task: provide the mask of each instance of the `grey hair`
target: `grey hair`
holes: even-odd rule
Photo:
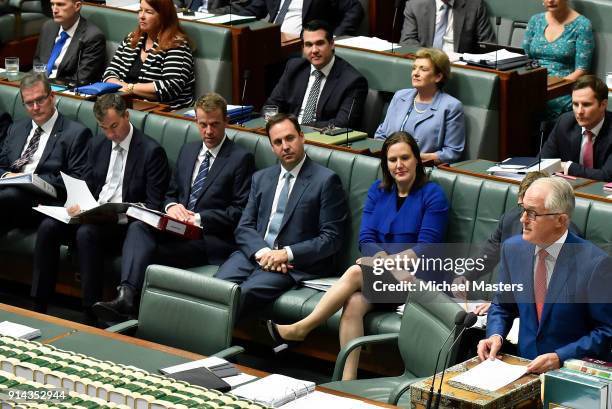
[[[22,79],[20,83],[20,93],[22,93],[24,89],[30,88],[34,86],[38,83],[42,83],[44,90],[47,94],[51,94],[51,86],[47,77],[45,73],[30,73],[25,75]]]
[[[550,190],[549,194],[546,197],[544,205],[547,210],[553,212],[565,213],[571,216],[575,207],[575,198],[572,186],[564,179],[556,177],[547,177],[538,179],[532,183],[531,187],[540,187],[547,186]]]

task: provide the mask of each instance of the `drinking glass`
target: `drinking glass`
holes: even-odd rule
[[[279,110],[278,106],[274,105],[264,105],[262,109],[263,116],[266,122],[268,122],[270,118],[277,114],[278,114]]]
[[[19,73],[19,58],[17,57],[6,57],[5,60],[5,66],[7,78],[10,80],[14,80],[18,79]]]

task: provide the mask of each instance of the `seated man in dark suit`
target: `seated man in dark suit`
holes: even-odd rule
[[[542,149],[541,154],[542,158],[561,158],[564,174],[603,181],[612,181],[612,112],[607,111],[608,101],[608,89],[605,83],[597,77],[592,75],[586,75],[579,78],[574,85],[572,93],[572,102],[573,112],[564,113],[560,116]]]
[[[37,224],[41,220],[34,216],[31,208],[39,204],[62,205],[67,197],[60,171],[80,179],[85,174],[87,167],[87,145],[92,132],[79,123],[71,120],[58,113],[55,107],[55,100],[45,73],[26,75],[21,81],[20,90],[22,101],[29,118],[15,121],[10,127],[0,153],[0,173],[3,178],[26,173],[34,173],[53,186],[57,194],[56,198],[43,194],[39,194],[17,187],[8,186],[0,188],[0,210],[5,216],[0,219],[0,229]]]
[[[491,25],[488,19],[485,5],[482,0],[411,0],[406,2],[404,13],[404,23],[401,34],[400,43],[418,48],[423,47],[432,47],[441,49],[449,55],[453,52],[460,53],[478,53],[477,47],[479,42],[495,42],[495,37]]]
[[[165,150],[155,141],[131,125],[125,101],[119,94],[106,94],[97,99],[93,109],[100,128],[104,134],[95,136],[89,143],[88,167],[85,179],[90,190],[99,203],[143,203],[149,208],[159,210],[169,183],[170,173]],[[35,300],[38,312],[45,312],[48,301],[54,290],[58,267],[60,244],[74,242],[78,255],[82,292],[82,300],[88,323],[94,323],[90,308],[102,295],[102,282],[104,274],[104,257],[110,249],[120,249],[127,231],[127,216],[121,213],[116,220],[82,220],[82,224],[70,225],[49,217],[43,220],[38,229],[34,257],[33,275],[31,295]],[[78,205],[69,209],[69,213],[76,215],[79,209]]]
[[[228,121],[226,101],[219,94],[209,93],[196,101],[196,121],[202,140],[185,144],[181,149],[164,203],[163,208],[170,217],[203,227],[202,239],[190,240],[157,230],[143,222],[131,222],[123,247],[120,284],[117,297],[113,301],[95,303],[92,310],[102,321],[113,322],[123,320],[135,313],[138,300],[136,296],[142,287],[146,269],[151,264],[156,263],[185,268],[208,264],[220,264],[237,248],[233,234],[248,199],[251,177],[254,170],[254,156],[232,141],[225,135],[225,127]]]
[[[332,33],[337,36],[346,35],[355,35],[363,18],[364,11],[359,0],[252,0],[250,4],[237,11],[238,14],[251,15],[261,19],[269,16],[269,22],[281,25],[281,32],[299,35],[307,22],[314,20],[321,20],[326,21],[330,24]]]
[[[240,247],[220,268],[215,277],[240,284],[241,292],[240,309],[243,313],[273,300],[302,281],[335,273],[334,256],[341,246],[345,222],[348,214],[345,194],[339,176],[332,171],[310,160],[304,152],[304,136],[295,117],[291,115],[279,114],[268,120],[266,128],[272,149],[280,161],[280,165],[271,166],[254,174],[248,202],[235,232],[236,241]]]
[[[50,79],[59,79],[71,82],[78,82],[86,84],[99,81],[106,65],[106,46],[105,37],[98,27],[87,21],[84,17],[80,16],[81,0],[51,0],[53,19],[46,22],[42,27],[34,56],[34,63],[46,63],[47,74]]]
[[[526,367],[529,372],[540,373],[559,368],[566,359],[589,357],[609,361],[612,357],[612,307],[609,290],[612,284],[612,261],[608,255],[593,244],[580,238],[568,231],[569,221],[575,205],[573,189],[568,182],[560,178],[549,177],[536,180],[525,193],[521,221],[523,225],[522,235],[515,236],[503,243],[500,262],[500,283],[511,288],[498,292],[488,313],[487,332],[488,338],[479,342],[478,353],[481,360],[494,359],[511,327],[514,318],[520,317],[518,350],[521,357],[534,360]]]
[[[334,55],[334,43],[331,31],[326,23],[321,21],[312,21],[304,26],[303,39],[303,49],[304,59],[293,58],[288,61],[284,73],[265,104],[279,106],[279,112],[292,114],[296,116],[300,124],[307,124],[317,127],[324,127],[332,124],[338,127],[350,126],[354,127],[359,124],[368,87],[367,81],[359,72],[343,59]]]

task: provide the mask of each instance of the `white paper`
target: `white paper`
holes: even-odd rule
[[[61,206],[51,206],[39,205],[33,208],[33,209],[39,212],[56,219],[62,221],[67,224],[70,222],[71,217],[68,213],[66,208]]]
[[[335,41],[336,44],[341,45],[364,49],[367,49],[377,51],[383,51],[390,50],[393,48],[397,48],[401,45],[397,44],[393,44],[389,41],[374,37],[358,36],[356,37],[352,37]]]
[[[257,378],[256,376],[251,375],[243,373],[237,375],[223,378],[221,378],[233,388],[251,381]]]
[[[264,403],[269,406],[278,407],[288,402],[292,401],[313,391],[316,383],[297,379],[277,374],[272,374],[258,380],[239,387],[232,391],[234,395]]]
[[[193,16],[189,15],[185,15],[182,13],[177,13],[179,19],[188,20],[200,20],[216,16],[214,14],[201,12],[196,11]]]
[[[38,329],[26,326],[21,324],[15,323],[8,321],[4,321],[0,323],[0,335],[5,335],[28,340],[41,336],[41,331]]]
[[[509,51],[505,49],[499,49],[501,50],[493,51],[488,53],[478,54],[463,53],[463,60],[473,62],[479,63],[484,61],[488,63],[495,63],[497,60],[497,64],[514,59],[527,58],[524,54],[521,54]]]
[[[169,367],[160,369],[161,372],[165,374],[171,374],[192,369],[197,368],[203,367],[210,368],[215,366],[225,364],[229,362],[224,359],[217,357],[209,357],[203,359],[176,365]]]
[[[326,291],[334,284],[339,280],[339,277],[326,277],[324,278],[316,279],[303,281],[301,284],[302,286],[315,289],[322,291]]]
[[[527,372],[526,366],[509,364],[501,360],[497,359],[493,360],[487,359],[471,369],[453,378],[452,382],[459,383],[488,391],[495,391],[511,383],[519,378]]]
[[[222,24],[231,23],[229,22],[235,23],[244,20],[250,20],[255,19],[255,16],[245,16],[233,14],[227,14],[223,15],[219,15],[212,17],[207,18],[200,20],[207,23]]]
[[[64,206],[69,207],[78,204],[81,210],[84,211],[91,209],[98,206],[97,202],[90,191],[85,181],[77,179],[61,172],[61,175],[64,182],[67,193],[67,199]]]
[[[118,7],[125,10],[138,11],[139,11],[140,7],[140,3],[133,3],[131,4],[123,5]]]
[[[561,160],[558,158],[550,158],[546,159],[542,159],[540,163],[525,169],[518,170],[514,169],[503,168],[497,165],[487,169],[488,172],[501,177],[518,180],[522,180],[527,173],[540,170],[552,174],[556,172],[562,171]]]
[[[348,398],[335,395],[318,391],[313,391],[313,392],[305,396],[281,406],[282,409],[302,409],[323,408],[346,409],[357,409],[378,408],[378,406],[372,405],[362,401],[355,399]]]

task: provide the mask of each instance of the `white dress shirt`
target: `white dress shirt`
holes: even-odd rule
[[[579,164],[583,165],[582,161],[583,155],[584,146],[588,139],[584,133],[587,128],[581,126],[581,145],[579,159]],[[597,137],[603,126],[604,121],[605,117],[589,131],[593,133],[592,140],[594,146]],[[570,166],[574,162],[570,161],[563,162],[563,168],[564,174],[568,174]],[[593,160],[595,159],[593,151]]]
[[[264,236],[267,236],[272,218],[276,211],[280,194],[284,184],[285,184],[285,173],[291,173],[293,177],[289,180],[289,185],[288,200],[289,198],[293,187],[306,158],[305,154],[301,161],[290,171],[287,171],[281,164],[281,169],[278,180],[268,223]],[[255,252],[255,257],[258,258],[267,252],[271,250],[269,247],[265,247]],[[293,261],[293,254],[289,246],[285,246],[284,248],[287,252],[289,262]]]
[[[545,259],[545,264],[547,272],[547,288],[548,288],[560,251],[566,240],[568,235],[568,230],[566,230],[562,236],[549,246],[544,248],[548,254]],[[535,251],[535,260],[533,268],[534,286],[535,289],[535,281],[538,253],[543,247],[536,246]]]
[[[130,122],[130,129],[125,139],[118,144],[113,142],[111,152],[110,158],[104,185],[103,186],[100,192],[98,201],[100,204],[109,202],[114,203],[119,203],[123,202],[122,188],[123,184],[125,168],[129,152],[129,148],[133,134],[133,127]],[[110,198],[106,199],[108,196],[112,174],[117,158],[117,150],[114,149],[118,145],[123,149],[123,157],[121,167],[121,175],[117,188]]]
[[[23,167],[22,172],[25,173],[33,173],[37,167],[49,138],[51,134],[56,121],[58,117],[58,113],[57,109],[48,121],[41,125],[43,132],[40,137],[37,149],[31,158],[31,160]],[[32,122],[32,128],[27,138],[20,156],[21,157],[26,150],[38,126],[33,120]]]
[[[302,18],[303,0],[285,0],[280,4],[279,11],[282,7],[282,3],[289,1],[291,2],[281,26],[281,32],[294,34],[296,35],[300,35],[302,30]]]
[[[55,39],[54,44],[58,41],[62,32],[66,31],[69,37],[67,38],[65,43],[59,55],[55,61],[54,66],[50,75],[49,78],[56,78],[57,70],[61,63],[71,42],[73,38],[79,23],[80,16],[75,23],[67,30],[64,30],[61,26]]]
[[[303,99],[302,105],[300,109],[298,117],[298,121],[301,125],[302,119],[307,102],[310,91],[314,83],[315,79],[315,75],[313,73],[317,70],[312,64],[308,83]],[[327,77],[328,77],[335,62],[335,56],[333,56],[329,63],[325,66],[319,70],[324,74],[323,78],[322,78],[319,90],[319,94],[317,98],[317,104],[321,94],[325,86]]]
[[[454,0],[448,0],[447,3],[450,8],[447,15],[447,25],[445,33],[443,37],[443,43],[442,50],[446,53],[450,55],[454,52],[454,35],[453,24],[454,20],[453,15],[453,8]],[[438,27],[440,23],[442,15],[442,7],[445,3],[441,0],[436,0],[436,15],[435,26]],[[435,27],[434,29],[435,34]]]

